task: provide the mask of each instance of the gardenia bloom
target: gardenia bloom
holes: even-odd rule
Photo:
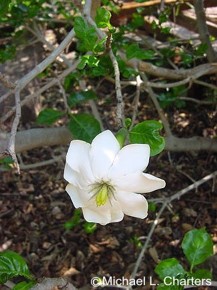
[[[87,221],[98,223],[104,225],[113,222],[117,222],[123,220],[124,214],[131,216],[144,219],[147,215],[148,209],[148,204],[144,196],[138,193],[147,193],[165,187],[165,181],[144,172],[148,164],[150,155],[150,147],[146,144],[131,144],[121,148],[117,140],[110,130],[106,130],[95,137],[91,144],[80,140],[75,140],[71,142],[66,158],[66,163],[64,173],[64,177],[69,183],[66,188],[66,190],[76,208],[82,208],[84,217]]]

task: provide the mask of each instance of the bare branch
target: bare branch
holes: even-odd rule
[[[61,145],[65,145],[69,144],[73,137],[70,132],[66,127],[59,127],[55,128],[38,128],[21,131],[18,132],[16,136],[16,146],[15,148],[17,153],[36,148],[46,146]],[[217,152],[217,139],[213,139],[202,137],[197,136],[189,138],[181,138],[170,136],[165,138],[166,142],[166,150],[171,151],[177,152],[184,151],[197,151],[204,150],[212,152]],[[4,134],[0,133],[0,152],[5,151],[8,142],[9,134]]]
[[[217,59],[217,54],[213,48],[210,41],[209,33],[208,28],[206,22],[206,17],[203,2],[205,1],[201,0],[194,0],[194,5],[196,17],[197,24],[198,30],[202,44],[206,44],[207,46],[207,57],[209,62],[215,62]]]
[[[153,102],[155,107],[162,122],[165,130],[165,132],[167,136],[171,136],[172,134],[169,123],[163,111],[158,102],[156,95],[153,91],[151,87],[148,84],[148,80],[145,74],[143,73],[142,72],[141,76],[144,82],[144,84],[152,101]]]
[[[139,74],[138,76],[137,74],[136,79],[136,94],[134,100],[134,107],[133,112],[131,125],[129,130],[131,130],[133,127],[135,123],[138,111],[139,102],[141,90],[141,84],[143,83]]]
[[[34,94],[31,94],[25,97],[25,99],[21,101],[21,106],[29,102],[29,100],[33,98],[38,96],[48,89],[54,85],[58,83],[58,79],[60,81],[61,80],[65,77],[71,72],[75,70],[77,66],[80,61],[81,60],[77,60],[72,66],[65,70],[59,75],[54,79],[52,80],[44,86],[36,91]],[[5,122],[6,120],[12,116],[16,109],[15,105],[13,108],[0,119],[2,121],[0,122]]]
[[[208,63],[196,66],[196,67],[189,69],[180,69],[178,70],[174,69],[170,69],[156,66],[150,63],[138,60],[138,59],[127,60],[127,59],[124,53],[120,52],[118,53],[121,57],[129,66],[134,67],[136,66],[140,72],[144,72],[148,74],[166,79],[177,80],[182,80],[188,78],[197,79],[205,75],[217,73],[217,63]]]
[[[18,173],[20,173],[19,163],[18,163],[15,151],[15,139],[21,115],[21,111],[20,96],[20,91],[18,88],[15,93],[15,94],[16,114],[14,119],[13,122],[10,137],[7,148],[6,152],[7,151],[8,151],[14,161],[17,168]]]

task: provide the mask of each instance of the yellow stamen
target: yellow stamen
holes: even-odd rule
[[[105,182],[104,184],[102,184],[101,188],[100,188],[95,197],[97,207],[98,206],[106,205],[104,204],[107,202],[108,198],[108,186]]]

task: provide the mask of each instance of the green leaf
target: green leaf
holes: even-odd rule
[[[25,260],[18,254],[16,252],[10,251],[5,251],[1,253],[0,254],[0,284],[4,283],[8,280],[14,277],[18,276],[22,276],[30,280],[34,279],[29,270]]]
[[[77,67],[81,70],[82,68],[83,70],[86,65],[87,65],[92,68],[93,67],[97,67],[99,63],[99,59],[96,57],[92,55],[85,55],[81,57],[81,60]]]
[[[74,29],[77,37],[80,41],[78,44],[78,49],[83,52],[92,51],[93,51],[94,48],[98,39],[96,32],[94,27],[87,24],[87,23],[82,17],[78,16],[79,17],[75,17],[74,25]]]
[[[121,128],[115,135],[116,138],[119,143],[120,147],[122,148],[124,146],[126,139],[128,135],[128,130],[125,128]]]
[[[163,282],[164,278],[169,277],[171,278],[174,277],[182,278],[187,273],[177,259],[173,258],[169,258],[162,261],[157,265],[154,271],[158,274],[158,275]]]
[[[146,50],[142,49],[137,45],[139,44],[131,44],[126,47],[126,55],[127,59],[137,58],[140,59],[144,59],[149,60],[154,58],[155,52],[151,50]]]
[[[157,290],[180,290],[184,289],[184,285],[183,287],[178,285],[166,285],[162,283],[161,284],[157,286]],[[167,283],[170,284],[170,283],[171,282]]]
[[[205,269],[199,269],[195,272],[190,274],[190,276],[194,278],[195,279],[212,279],[212,274],[209,270]]]
[[[32,288],[36,283],[37,282],[31,281],[26,282],[28,281],[23,281],[15,285],[12,290],[28,290]]]
[[[82,113],[83,114],[72,115],[69,124],[69,129],[73,135],[74,138],[77,139],[83,140],[90,143],[96,135],[98,135],[101,131],[99,122],[91,115]]]
[[[43,110],[39,113],[39,114],[36,120],[37,123],[40,124],[46,125],[50,125],[54,123],[63,116],[64,113],[60,111],[51,108],[47,108]]]
[[[91,234],[95,232],[97,228],[97,224],[95,223],[89,222],[85,222],[83,226],[84,230],[87,234]]]
[[[156,203],[152,202],[148,202],[148,211],[155,212],[156,212],[157,207]]]
[[[75,209],[73,215],[71,219],[66,222],[65,221],[64,227],[65,229],[70,230],[74,228],[76,226],[81,222],[81,209]]]
[[[162,124],[157,121],[153,120],[147,120],[149,121],[144,121],[140,123],[133,127],[133,128],[130,132],[129,137],[130,135],[130,142],[132,143],[136,143],[149,144],[151,151],[151,156],[157,155],[158,154],[163,150],[165,146],[165,142],[164,137],[160,136],[159,132],[162,128]]]
[[[97,97],[93,90],[89,90],[87,91],[83,91],[72,93],[68,98],[68,104],[71,108],[72,107],[82,102],[84,102],[92,99],[96,99]]]
[[[213,244],[212,240],[210,236],[206,231],[205,229],[195,229],[186,233],[183,240],[181,245],[185,255],[191,266],[191,270],[192,270],[194,266],[202,263],[209,257],[213,255]]]
[[[0,16],[5,14],[9,11],[10,3],[11,5],[11,0],[3,0],[5,1],[0,1]]]
[[[97,25],[97,27],[102,28],[107,28],[111,29],[112,27],[110,23],[111,13],[106,9],[102,7],[101,7],[97,9],[96,14],[95,21]]]

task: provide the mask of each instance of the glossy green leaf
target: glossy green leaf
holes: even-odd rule
[[[1,253],[0,254],[0,284],[4,283],[8,280],[14,277],[18,276],[22,276],[30,280],[34,279],[29,271],[29,270],[25,260],[18,254],[16,252],[10,251],[5,251]]]
[[[39,114],[36,120],[37,123],[40,124],[46,125],[50,125],[54,123],[63,116],[64,113],[55,109],[49,108],[42,110]]]
[[[182,242],[182,248],[186,257],[189,262],[191,266],[191,270],[196,265],[203,263],[207,258],[213,255],[213,244],[212,240],[210,236],[206,231],[205,229],[195,229],[186,233]]]
[[[91,115],[82,113],[82,114],[73,115],[69,123],[69,129],[71,132],[74,138],[74,139],[78,139],[83,140],[90,143],[96,135],[98,135],[101,131],[99,122]]]
[[[97,67],[99,63],[99,59],[96,57],[92,55],[85,55],[81,57],[81,59],[80,63],[79,63],[77,68],[81,70],[82,69],[84,69],[86,65],[87,65],[92,68],[93,67]]]
[[[162,281],[163,281],[165,277],[175,277],[182,278],[187,273],[177,259],[173,258],[169,258],[169,259],[162,260],[156,267],[155,270],[155,274],[156,272]]]
[[[164,149],[165,145],[165,141],[163,137],[161,136],[159,131],[162,129],[162,124],[157,121],[153,120],[147,120],[149,121],[144,121],[140,123],[133,127],[133,128],[130,132],[130,142],[133,143],[145,144],[149,144],[151,151],[151,156],[157,155],[158,154]]]
[[[137,58],[140,59],[153,59],[155,52],[151,50],[148,50],[142,49],[137,45],[139,44],[131,44],[126,47],[126,53],[127,59]]]
[[[112,28],[111,24],[110,23],[111,15],[110,11],[109,11],[103,7],[101,7],[97,9],[96,14],[95,21],[97,25],[97,27],[102,28],[110,28],[108,29]]]
[[[68,98],[68,104],[71,108],[72,107],[78,104],[92,99],[96,99],[97,97],[93,90],[89,90],[87,91],[83,91],[72,93]]]
[[[36,283],[37,282],[31,281],[26,282],[28,281],[23,281],[15,285],[12,290],[28,290],[32,288]]]
[[[74,28],[77,38],[80,40],[78,44],[78,49],[83,52],[92,51],[93,51],[94,48],[98,39],[96,32],[94,27],[89,25],[82,17],[78,16],[79,17],[75,17],[74,24]]]

